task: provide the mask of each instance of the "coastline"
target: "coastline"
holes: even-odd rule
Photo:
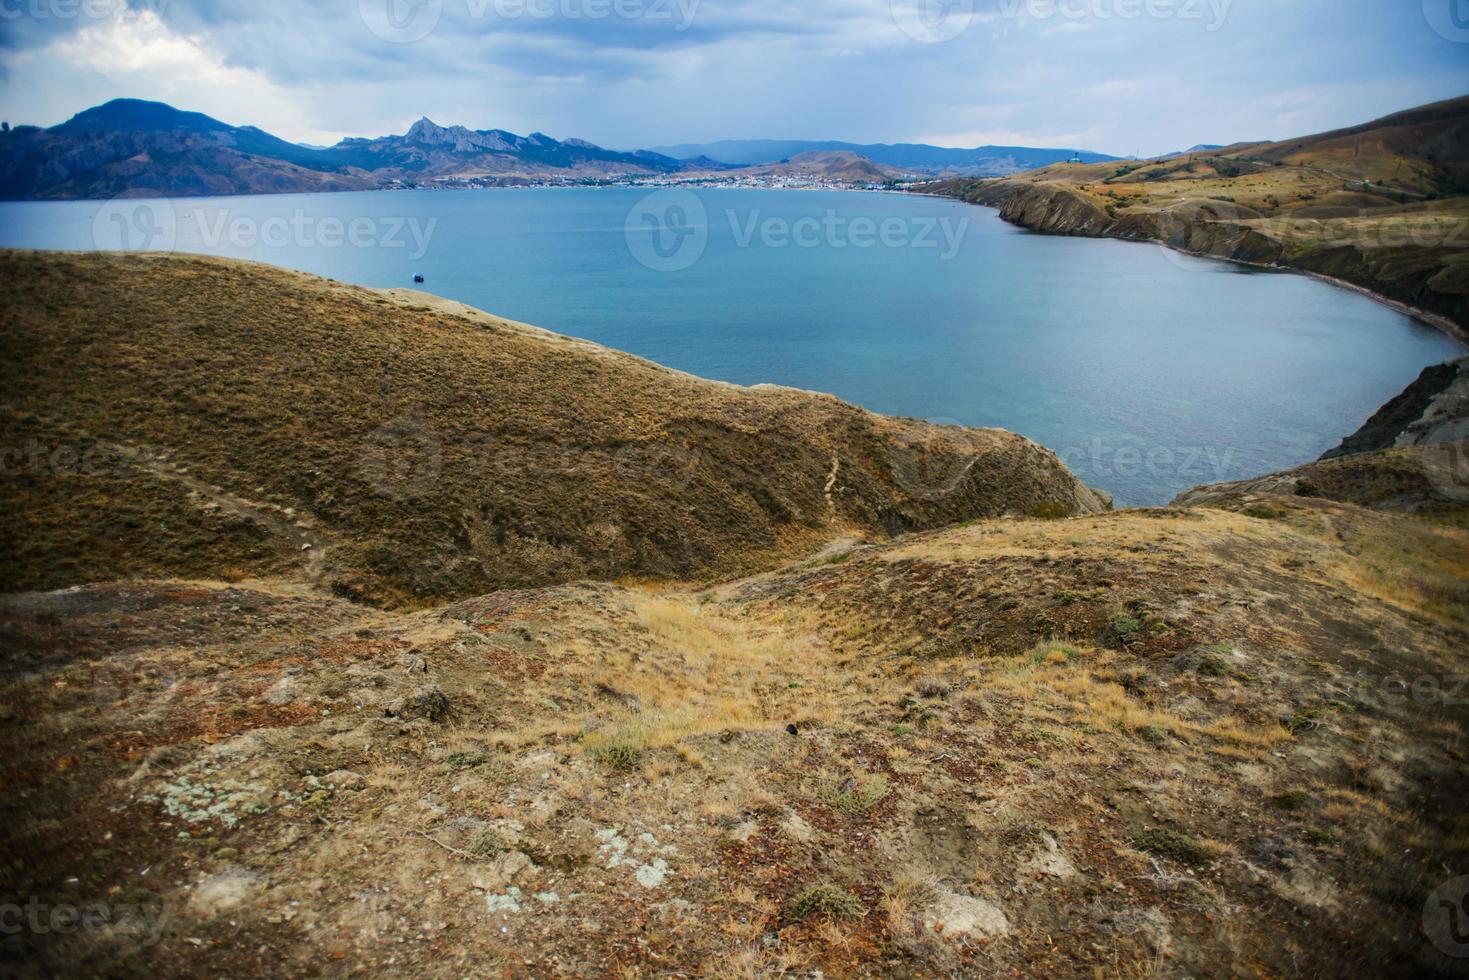
[[[1362,295],[1439,331],[1469,351],[1469,328],[1444,315],[1420,308],[1355,283],[1312,270],[1287,265],[1255,262],[1240,258],[1184,249],[1153,237],[1130,237],[1105,233],[1091,234],[1056,232],[1033,228],[1005,217],[1002,206],[967,200],[958,196],[914,190],[895,192],[953,200],[963,204],[995,211],[1000,220],[1029,233],[1050,237],[1080,237],[1156,246],[1196,258],[1214,260],[1263,271],[1303,275]]]

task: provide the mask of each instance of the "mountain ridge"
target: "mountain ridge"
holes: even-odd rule
[[[326,149],[291,143],[252,126],[234,126],[203,114],[176,109],[164,103],[119,99],[84,111],[56,127],[19,126],[0,136],[0,199],[88,198],[155,195],[178,196],[378,189],[466,179],[513,182],[548,176],[580,178],[627,174],[644,175],[669,174],[689,169],[683,162],[648,152],[631,154],[608,150],[583,140],[558,141],[540,132],[522,136],[502,130],[471,130],[462,126],[441,126],[424,116],[403,135],[345,139]]]
[[[327,148],[289,142],[254,126],[235,126],[204,114],[144,100],[114,99],[50,128],[22,125],[0,135],[0,199],[108,198],[122,196],[186,196],[382,189],[395,187],[514,184],[547,179],[589,180],[716,173],[756,166],[778,166],[806,153],[852,153],[864,159],[860,180],[880,179],[879,174],[1008,173],[1072,157],[1072,151],[1001,147],[962,150],[914,144],[874,145],[786,141],[781,154],[758,160],[726,159],[693,146],[684,158],[656,149],[617,152],[576,137],[560,141],[538,131],[522,136],[505,130],[444,126],[424,115],[402,134],[346,138]],[[1093,163],[1114,158],[1084,152],[1081,158]]]
[[[811,152],[846,151],[856,153],[878,165],[931,174],[944,173],[973,176],[996,176],[1028,170],[1069,159],[1079,151],[1065,149],[988,145],[972,148],[953,148],[914,143],[866,144],[845,141],[783,140],[755,139],[678,144],[654,147],[653,151],[679,159],[705,156],[732,164],[748,166],[781,163],[796,155]],[[1080,151],[1083,162],[1094,163],[1119,159],[1105,154]]]

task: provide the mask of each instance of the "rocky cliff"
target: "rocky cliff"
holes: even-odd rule
[[[1469,436],[1469,356],[1426,368],[1415,382],[1384,406],[1355,433],[1344,440],[1341,445],[1323,455],[1325,460],[1396,446],[1417,446],[1443,444],[1462,440]]]

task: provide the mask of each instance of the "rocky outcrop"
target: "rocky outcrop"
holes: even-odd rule
[[[1242,481],[1196,487],[1174,498],[1174,505],[1246,506],[1267,497],[1319,498],[1361,505],[1376,510],[1407,512],[1460,524],[1469,514],[1469,360],[1468,356],[1427,368],[1413,384],[1381,408],[1367,423],[1315,463]]]
[[[1419,446],[1462,441],[1469,433],[1469,355],[1425,369],[1417,380],[1373,415],[1358,431],[1320,458],[1326,460],[1397,446]]]

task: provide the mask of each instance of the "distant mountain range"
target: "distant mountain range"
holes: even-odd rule
[[[905,174],[1005,175],[1073,158],[1073,151],[1016,147],[945,148],[915,144],[865,146],[838,142],[744,141],[620,152],[577,139],[561,141],[537,132],[524,137],[502,130],[472,130],[421,119],[403,135],[348,139],[328,148],[288,142],[252,126],[234,126],[205,115],[154,102],[121,99],[87,110],[56,127],[19,126],[0,134],[0,199],[107,198],[117,196],[185,196],[379,189],[406,186],[451,186],[464,183],[509,185],[551,179],[581,180],[629,176],[696,175],[789,165],[826,170],[841,180],[882,180]],[[1081,152],[1083,162],[1108,162],[1114,157]]]
[[[452,179],[479,179],[509,183],[553,175],[581,178],[622,174],[665,174],[696,166],[652,153],[620,153],[580,140],[559,141],[540,133],[522,136],[499,130],[477,131],[420,120],[403,136],[345,140],[327,149],[291,143],[251,126],[236,127],[204,115],[154,102],[115,100],[49,129],[21,125],[0,136],[0,197],[11,199],[134,196],[180,196],[374,189],[394,186],[441,183]]]
[[[1118,158],[1102,154],[1064,149],[988,145],[969,149],[940,147],[924,144],[860,144],[836,141],[766,140],[729,140],[705,144],[684,144],[654,148],[654,152],[676,159],[685,159],[702,156],[741,166],[778,163],[804,153],[840,151],[855,153],[877,164],[909,172],[963,176],[1002,176],[1063,162],[1078,156],[1085,163],[1107,162]]]

